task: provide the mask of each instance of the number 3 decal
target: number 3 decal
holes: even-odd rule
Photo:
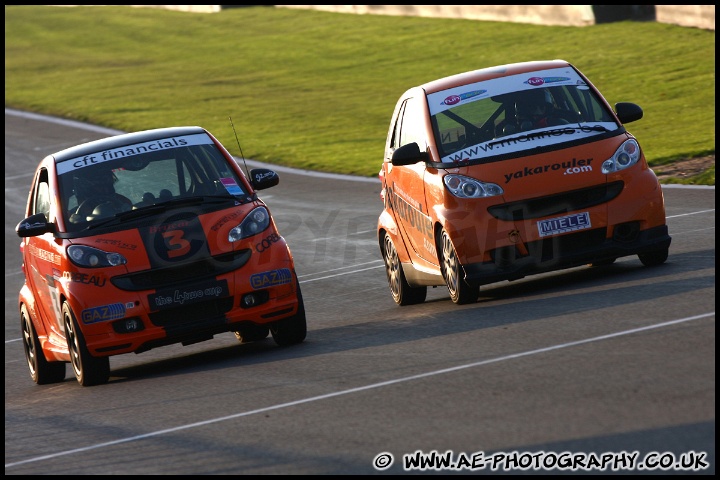
[[[165,239],[165,242],[168,247],[167,253],[169,259],[187,254],[190,250],[191,246],[189,241],[183,238],[184,231],[180,230],[175,230],[171,231],[167,231],[162,234]]]
[[[151,264],[155,267],[167,266],[167,262],[174,263],[189,260],[201,252],[205,255],[210,255],[209,248],[202,226],[197,216],[190,212],[180,212],[179,214],[165,218],[161,223],[141,227],[140,230]]]

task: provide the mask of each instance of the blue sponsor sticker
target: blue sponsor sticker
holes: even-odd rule
[[[467,92],[459,95],[450,95],[440,104],[445,105],[455,105],[463,101],[477,96],[482,95],[488,91],[486,90],[479,90],[475,91]]]
[[[523,83],[535,86],[539,86],[545,84],[551,83],[566,82],[571,79],[568,77],[532,77]]]
[[[251,275],[250,279],[250,283],[253,289],[260,289],[268,287],[290,283],[292,279],[292,275],[290,269],[284,268],[285,269],[280,269],[268,271]]]
[[[239,195],[243,194],[243,193],[236,181],[232,178],[219,178],[222,184],[228,192],[232,195]]]
[[[108,305],[95,307],[88,309],[82,311],[81,317],[84,324],[88,324],[119,319],[124,317],[126,312],[125,307],[122,303]]]

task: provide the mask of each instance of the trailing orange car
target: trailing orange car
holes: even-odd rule
[[[269,210],[255,192],[278,184],[277,172],[267,169],[252,169],[247,178],[229,153],[211,133],[200,127],[172,127],[119,135],[79,145],[45,157],[36,169],[27,204],[26,218],[17,225],[25,279],[18,298],[25,355],[32,379],[39,385],[63,381],[68,361],[78,382],[85,387],[108,382],[110,374],[109,357],[179,343],[186,345],[211,339],[218,333],[233,332],[241,342],[262,340],[270,335],[279,346],[301,343],[307,335],[305,308],[290,249],[277,229]]]
[[[380,171],[384,209],[378,220],[378,238],[392,297],[399,306],[425,302],[428,286],[446,285],[453,303],[463,304],[477,301],[480,285],[578,266],[610,264],[620,257],[636,255],[645,267],[665,263],[670,245],[662,189],[637,140],[623,125],[643,118],[641,106],[625,102],[616,103],[614,110],[591,82],[575,66],[561,60],[509,64],[446,77],[407,90],[397,102],[387,136],[384,161]]]

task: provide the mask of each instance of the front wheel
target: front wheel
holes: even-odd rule
[[[21,309],[21,323],[23,346],[26,359],[30,371],[31,377],[36,384],[41,385],[61,382],[65,379],[66,371],[65,362],[48,362],[42,350],[37,334],[24,304]]]
[[[456,304],[461,304],[474,303],[477,299],[479,291],[479,286],[468,284],[464,279],[464,272],[459,260],[455,249],[448,233],[444,229],[441,234],[441,256],[440,260],[441,266],[441,271],[446,283],[451,299]]]
[[[427,293],[427,287],[411,287],[408,283],[405,276],[395,247],[389,235],[385,234],[383,240],[383,254],[388,282],[392,297],[396,304],[402,306],[422,303],[425,301]]]
[[[296,282],[297,295],[298,299],[298,309],[296,314],[290,317],[275,322],[270,328],[273,339],[278,346],[288,346],[300,343],[305,340],[307,331],[307,325],[304,304],[299,284],[299,282]]]
[[[96,357],[92,356],[87,348],[84,337],[78,325],[74,315],[67,302],[63,302],[62,312],[65,330],[65,334],[74,373],[79,384],[83,386],[92,386],[107,383],[109,379],[110,370],[109,365],[109,357]]]
[[[663,249],[665,250],[644,253],[638,254],[638,258],[644,266],[649,267],[656,266],[662,264],[667,260],[669,253],[669,249]]]

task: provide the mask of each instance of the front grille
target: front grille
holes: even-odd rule
[[[210,325],[218,323],[225,323],[224,314],[231,310],[233,304],[234,296],[222,298],[173,308],[149,314],[150,321],[156,326],[165,327],[169,332],[175,329],[192,326]]]
[[[499,220],[513,221],[532,219],[572,212],[608,202],[616,197],[622,192],[625,184],[621,181],[617,181],[608,184],[542,197],[492,206],[487,209],[489,213]]]
[[[536,262],[547,262],[561,259],[585,252],[601,248],[606,241],[607,228],[597,228],[599,229],[586,230],[575,233],[547,238],[527,243],[528,256],[534,258]],[[495,264],[502,268],[511,266],[513,262],[521,257],[515,247],[504,247],[491,251],[491,257]],[[507,249],[512,248],[513,252]]]
[[[194,282],[206,278],[214,277],[237,269],[246,264],[251,255],[251,250],[245,249],[211,257],[204,258],[204,259],[175,266],[162,268],[155,268],[139,272],[114,277],[110,280],[114,286],[122,290],[133,291],[160,289],[190,281]]]
[[[533,242],[530,242],[526,245],[530,254],[544,262],[581,253],[588,250],[600,248],[606,241],[607,228],[597,228],[599,229],[587,230],[576,233],[547,238]]]

